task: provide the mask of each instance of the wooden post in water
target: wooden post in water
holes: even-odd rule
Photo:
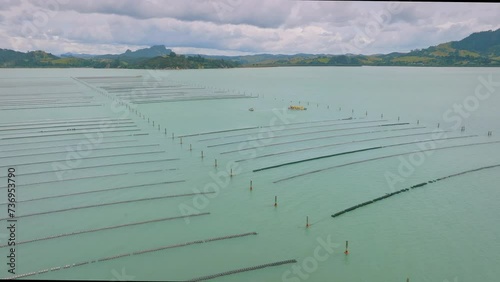
[[[344,255],[348,255],[349,254],[348,247],[348,241],[346,241],[346,248],[344,253],[346,254]]]
[[[398,115],[398,123],[400,121],[400,117]]]
[[[201,151],[201,157],[203,160],[204,156],[203,151]]]
[[[254,190],[253,189],[253,182],[254,181],[250,180],[250,191]]]
[[[365,116],[369,115],[368,114],[367,110],[365,113]]]
[[[381,114],[381,119],[383,119],[383,114]]]
[[[417,120],[417,125],[419,125],[419,120]]]
[[[308,216],[306,216],[306,228],[309,228],[310,224],[309,223]]]
[[[190,146],[189,150],[192,151],[192,144],[190,144]]]
[[[217,167],[217,159],[215,159],[215,161],[214,166]]]
[[[180,137],[180,144],[183,144],[182,139],[182,137]]]
[[[274,207],[277,207],[277,196],[275,196],[275,200]]]
[[[152,122],[153,128],[155,126],[155,122],[154,121]]]
[[[233,177],[233,171],[231,167],[230,172],[230,177]]]
[[[440,128],[440,124],[439,122],[437,128]]]

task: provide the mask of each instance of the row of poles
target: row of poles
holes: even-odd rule
[[[142,117],[145,121],[145,115],[140,113],[136,109],[132,109],[128,104],[122,103],[130,110],[135,113],[140,117]],[[346,241],[344,254],[347,255],[349,254],[348,245],[348,241]],[[277,208],[278,206],[278,196],[274,196],[274,207]],[[306,228],[308,228],[312,225],[309,222],[309,216],[306,216]],[[250,185],[249,187],[250,191],[253,191],[253,182],[254,181],[250,180]],[[217,158],[214,161],[214,167],[218,167]],[[461,132],[465,132],[465,126],[461,126]],[[488,131],[487,135],[490,137],[492,136],[492,131]],[[204,159],[204,153],[202,149],[201,154],[201,158]],[[174,133],[172,133],[172,140],[176,139]],[[233,177],[233,173],[231,168],[230,173],[230,177]],[[180,139],[180,144],[184,144],[181,136]],[[191,143],[188,150],[192,151],[192,145]],[[159,132],[161,128],[160,124],[157,124]],[[166,136],[168,133],[165,127],[164,132]],[[155,121],[152,121],[152,125],[155,128]],[[368,116],[368,111],[366,111],[364,116]],[[381,114],[380,118],[383,119],[384,115],[385,114]],[[421,121],[417,120],[417,125],[419,125]],[[440,123],[438,123],[436,127],[440,128]],[[339,111],[342,111],[342,107],[339,107]],[[410,282],[409,278],[407,278],[406,282]],[[354,114],[354,109],[351,110],[352,114]],[[150,118],[148,118],[148,123],[151,122]],[[398,115],[398,122],[400,121],[400,117]],[[327,105],[328,110],[329,109],[329,105]],[[309,105],[309,102],[306,103]],[[316,105],[319,107],[319,104]],[[299,104],[301,103],[299,100]]]

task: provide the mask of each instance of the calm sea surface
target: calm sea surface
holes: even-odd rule
[[[10,277],[8,262],[9,247],[4,246],[11,235],[7,229],[7,170],[12,166],[16,171],[16,242],[39,240],[16,245],[15,274],[19,275],[36,272],[30,279],[184,280],[292,259],[298,262],[220,277],[212,281],[407,281],[498,281],[500,274],[500,166],[448,178],[368,205],[333,218],[332,214],[395,191],[454,174],[500,164],[500,68],[315,67],[279,68],[158,71],[134,70],[52,69],[0,69],[0,206],[1,230],[0,277]],[[194,244],[105,260],[100,259],[200,240]],[[248,236],[212,241],[202,240],[254,232]],[[151,220],[194,214],[199,216],[145,223]],[[117,101],[136,101],[131,111]],[[290,105],[305,106],[305,111],[285,110]],[[339,155],[302,162],[298,161],[335,154]],[[344,255],[345,241],[349,241],[349,255]],[[140,224],[106,229],[132,223]],[[95,230],[73,235],[67,233]]]

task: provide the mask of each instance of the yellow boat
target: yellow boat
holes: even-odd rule
[[[292,105],[287,109],[292,110],[306,110],[308,109],[302,106],[298,106]]]

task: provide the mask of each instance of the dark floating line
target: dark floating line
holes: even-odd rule
[[[211,275],[196,278],[188,280],[189,281],[202,281],[209,280],[220,277],[234,274],[244,272],[256,270],[268,267],[271,267],[278,266],[286,264],[297,263],[297,262],[295,259],[280,261],[271,263],[254,266],[245,268],[228,271]]]
[[[44,107],[40,107],[22,108],[2,108],[2,110],[17,110],[36,109],[43,109],[60,108],[79,107],[100,107],[103,105],[101,104],[93,104],[89,105],[66,105],[62,106]]]
[[[2,152],[13,152],[17,151],[36,150],[42,149],[61,148],[70,148],[78,146],[80,144],[66,144],[66,145],[46,146],[42,147],[30,148],[26,148],[7,150],[2,150]],[[114,143],[112,144],[120,143],[133,142],[138,140],[136,139],[129,139],[127,140],[114,141],[100,142],[93,145],[98,146],[102,144]],[[76,140],[81,140],[81,138],[77,138],[79,139],[73,139]],[[50,141],[53,142],[55,141]]]
[[[135,155],[150,154],[165,153],[165,151],[149,151],[151,152],[146,152],[119,154],[112,155],[98,156],[89,157],[81,158],[81,160],[95,159],[111,157],[117,157]],[[66,159],[58,159],[54,160],[45,161],[37,162],[23,163],[17,164],[13,164],[5,166],[0,166],[1,167],[17,166],[26,165],[44,164],[47,163],[62,161],[66,161]]]
[[[310,138],[302,139],[291,141],[276,143],[265,145],[246,148],[245,148],[238,150],[234,150],[222,152],[219,154],[225,154],[238,152],[266,147],[277,146],[286,144],[299,143],[306,141],[317,140],[326,139],[330,139],[340,137],[350,136],[384,132],[401,131],[408,130],[423,129],[427,127],[412,127],[410,128],[405,128],[395,129],[385,130],[387,129],[382,130],[368,131],[355,133],[351,133],[338,135],[333,135],[322,137]]]
[[[175,159],[165,159],[161,160],[143,161],[128,162],[124,163],[105,164],[101,165],[85,166],[72,168],[68,168],[68,170],[72,171],[77,170],[93,168],[98,168],[111,166],[115,166],[128,165],[135,164],[150,163],[162,161],[176,161],[181,160],[177,158]],[[51,169],[53,170],[47,170],[32,172],[23,173],[23,175],[34,175],[48,173],[53,173],[57,170]],[[7,176],[1,176],[0,178],[7,178]],[[39,183],[47,183],[45,182],[36,182]],[[27,184],[22,185],[26,187]],[[0,189],[3,188],[5,187],[0,187]]]
[[[123,146],[119,146],[100,148],[92,148],[91,151],[102,150],[124,149],[127,148],[147,147],[156,147],[160,145],[158,144],[148,144],[144,145],[137,145]],[[4,156],[0,157],[0,159],[7,158],[24,157],[28,156],[47,155],[53,154],[68,153],[72,151],[64,150],[66,151],[58,151],[52,152],[28,154],[20,155]]]
[[[134,122],[132,121],[118,121],[120,122],[105,123],[101,122],[97,122],[78,124],[79,123],[71,124],[53,125],[49,125],[38,127],[32,127],[22,128],[18,127],[12,128],[4,128],[0,129],[0,131],[12,131],[27,130],[48,129],[56,128],[61,127],[75,127],[94,126],[106,124],[106,125],[127,124],[134,124]]]
[[[157,197],[146,198],[130,200],[98,204],[83,206],[69,208],[57,210],[41,212],[23,215],[16,216],[16,218],[22,218],[35,216],[42,215],[57,213],[70,211],[82,209],[92,208],[106,206],[123,204],[132,203],[143,201],[147,201],[165,199],[169,198],[184,197],[199,195],[212,194],[216,192],[197,192],[199,193],[194,193],[180,194]],[[1,220],[5,220],[9,219],[8,217],[0,219]]]
[[[16,134],[39,134],[44,133],[63,132],[82,133],[83,130],[84,134],[86,130],[101,129],[104,127],[100,126],[93,126],[95,127],[81,128],[67,128],[63,129],[45,130],[37,131],[23,132],[13,133]],[[110,128],[115,129],[118,128],[131,128],[136,127],[138,126],[132,123],[132,125],[111,125],[106,128]],[[5,134],[0,134],[0,136],[12,136],[12,133],[7,133]]]
[[[257,126],[252,127],[240,128],[235,129],[231,129],[215,131],[198,133],[185,135],[179,136],[176,138],[180,138],[196,136],[213,134],[220,133],[236,131],[248,130],[253,129],[260,128]]]
[[[22,184],[23,187],[41,184],[55,183],[62,182],[80,180],[94,178],[101,178],[106,177],[119,176],[131,174],[148,173],[152,172],[156,172],[159,170],[148,170],[146,171],[139,171],[120,173],[111,174],[103,175],[85,176],[85,177],[74,178],[59,180],[54,180],[41,182],[39,181],[35,183],[30,183]],[[178,160],[176,159],[165,159],[161,160],[150,160],[146,161],[134,162],[135,163],[148,163],[161,162],[165,161]],[[177,170],[175,167],[174,169],[170,169],[162,170],[163,171],[168,171]],[[2,186],[0,189],[7,189],[7,186]],[[132,164],[130,163],[122,163],[125,164]],[[122,165],[120,164],[112,164],[115,165]],[[6,177],[1,177],[4,178]]]
[[[102,117],[98,117],[100,118],[84,119],[79,119],[57,120],[50,120],[50,119],[35,121],[31,121],[16,123],[0,123],[0,127],[15,127],[24,126],[47,125],[52,125],[63,124],[72,123],[70,124],[77,123],[84,123],[97,122],[120,121],[130,121],[129,117],[124,119],[120,118]]]
[[[339,165],[329,167],[303,173],[295,175],[274,181],[272,182],[275,183],[285,181],[304,176],[332,169],[353,165],[366,162],[378,160],[388,158],[422,152],[430,151],[434,151],[455,148],[473,146],[500,143],[500,141],[494,141],[490,142],[485,142],[466,144],[450,146],[438,148],[421,150],[412,151],[408,152],[389,155],[368,159],[357,161]]]
[[[330,126],[347,125],[361,123],[366,123],[379,122],[388,121],[386,120],[375,120],[371,121],[362,121],[356,122],[340,123],[328,124],[311,126],[301,127],[288,128],[276,130],[272,130],[272,132],[287,131],[289,131],[299,129],[303,129],[319,127],[326,127]],[[220,139],[224,139],[236,137],[243,136],[251,134],[256,134],[254,133],[246,133],[244,134],[230,135],[217,137],[213,138],[197,140],[199,142]],[[313,124],[329,122],[344,121],[349,120],[351,119],[347,119],[343,118],[345,119],[340,119],[321,121],[311,122],[307,122],[308,124],[312,123]],[[286,124],[286,126],[302,124],[305,124],[302,122],[300,123]],[[262,128],[274,127],[276,126],[260,126],[259,129]]]
[[[285,151],[267,154],[266,155],[262,155],[252,158],[237,160],[235,161],[237,162],[241,162],[243,161],[256,159],[273,156],[304,151],[322,148],[338,146],[339,145],[352,144],[366,142],[371,141],[388,139],[405,137],[412,136],[427,135],[435,133],[436,132],[426,132],[424,133],[407,134],[403,135],[389,136],[380,137],[367,139],[357,140],[350,141],[323,145],[305,148],[298,149],[290,151]],[[443,131],[446,132],[452,132],[450,131]]]
[[[16,203],[20,203],[36,201],[49,199],[66,197],[85,194],[98,193],[117,190],[128,189],[159,185],[166,184],[172,184],[186,182],[186,180],[177,180],[179,181],[174,181],[162,182],[143,184],[139,185],[135,185],[105,189],[96,190],[80,192],[75,193],[58,195],[42,197],[40,198],[36,198],[25,200],[16,201]],[[0,203],[0,205],[6,205],[10,203],[6,202],[4,203]],[[155,171],[155,172],[159,172],[163,170],[157,170],[159,171]]]
[[[256,96],[254,97],[246,95],[209,95],[211,96],[205,95],[201,95],[203,96],[192,96],[184,98],[176,99],[172,99],[150,100],[134,100],[130,101],[131,103],[136,104],[153,104],[169,102],[177,102],[190,101],[209,100],[213,100],[234,99],[242,99],[257,98]]]
[[[82,141],[82,138],[71,138],[67,139],[49,140],[42,141],[26,142],[22,142],[24,143],[17,142],[14,144],[0,144],[0,146],[5,146],[26,145],[30,144],[51,143],[57,142],[76,141]],[[117,135],[110,135],[104,134],[102,135],[102,139],[106,139],[117,138],[127,137],[143,135],[148,135],[148,133],[143,133],[145,134],[137,134]],[[78,143],[74,143],[72,144],[60,145],[63,146],[74,146],[78,145]],[[38,147],[36,148],[25,148],[28,149],[38,149]],[[134,141],[138,141],[137,139],[133,139]],[[98,144],[101,144],[105,142],[102,142]],[[111,142],[107,142],[105,143],[109,143]]]
[[[500,163],[496,165],[493,165],[479,168],[461,172],[425,182],[411,186],[411,187],[399,190],[374,199],[373,200],[367,201],[336,213],[330,216],[335,218],[341,215],[349,212],[361,207],[369,205],[381,200],[394,196],[401,193],[410,191],[410,189],[420,188],[428,184],[435,183],[435,182],[458,176],[469,173],[476,172],[482,170],[500,167]]]
[[[16,242],[16,246],[17,245],[53,239],[70,236],[78,235],[82,234],[95,232],[120,228],[145,224],[165,221],[179,219],[199,216],[208,215],[211,213],[209,211],[204,213],[192,214],[188,215],[171,217],[156,219],[131,223],[118,225],[99,228],[73,232],[54,235],[42,238],[38,238],[24,241]],[[0,245],[0,249],[8,246],[8,243],[4,245]]]
[[[258,138],[243,140],[224,143],[212,145],[207,145],[208,148],[228,145],[247,142],[252,141],[264,140],[269,139],[276,139],[285,137],[296,136],[312,134],[316,133],[331,132],[349,130],[354,130],[359,129],[370,128],[386,126],[393,126],[406,125],[409,123],[394,123],[392,124],[376,125],[357,127],[334,129],[315,131],[299,133],[289,134],[277,136],[269,137]]]
[[[257,235],[257,232],[251,232],[249,233],[240,234],[234,235],[230,235],[208,239],[203,240],[199,240],[177,244],[165,246],[157,248],[140,251],[103,258],[84,262],[69,264],[62,267],[55,267],[48,269],[17,275],[6,278],[7,279],[16,279],[45,273],[49,271],[55,271],[72,267],[76,267],[92,263],[100,262],[110,260],[128,256],[137,255],[163,250],[180,247],[183,247],[196,244],[201,244],[209,242],[224,240],[229,239],[244,237],[252,235]]]
[[[291,165],[299,163],[317,160],[327,158],[343,155],[356,153],[365,151],[381,149],[386,148],[406,145],[425,142],[441,140],[447,140],[465,138],[475,137],[478,135],[470,135],[468,136],[463,136],[446,138],[442,138],[422,140],[395,144],[389,145],[385,145],[367,148],[355,150],[332,154],[311,158],[290,162],[266,167],[258,169],[253,170],[253,172],[257,172],[270,169]]]
[[[33,138],[40,138],[58,136],[80,135],[82,135],[92,133],[103,133],[124,132],[128,132],[141,131],[141,129],[123,129],[121,130],[106,130],[108,131],[103,130],[84,132],[72,132],[64,134],[57,134],[41,135],[21,136],[6,137],[0,138],[0,140],[10,140],[14,139]]]
[[[99,76],[91,77],[93,76],[79,77],[73,77],[79,80],[86,80],[111,79],[124,79],[137,78],[141,78],[142,76],[143,75],[139,75],[135,76]]]

